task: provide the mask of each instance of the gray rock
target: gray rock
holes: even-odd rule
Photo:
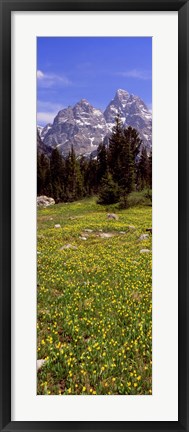
[[[105,238],[105,239],[113,237],[115,235],[112,233],[100,233],[99,236],[101,238]]]
[[[56,228],[60,228],[62,226],[59,224],[55,224],[54,228],[55,227]]]
[[[135,228],[135,226],[131,225],[128,226],[129,230],[134,230]]]
[[[37,206],[47,207],[55,204],[55,200],[53,198],[45,196],[38,196],[37,199]]]
[[[41,370],[41,367],[45,364],[46,360],[42,359],[38,359],[40,360],[37,360],[37,372],[40,368]]]
[[[88,233],[92,233],[94,231],[91,229],[84,229],[84,232]]]
[[[78,237],[82,240],[87,240],[87,237],[83,236]]]
[[[117,215],[113,213],[108,213],[107,216],[108,219],[113,220],[118,220],[119,219],[118,215]]]
[[[139,251],[141,252],[139,253],[150,253],[152,251],[148,249],[143,249]]]
[[[127,232],[123,231],[118,232],[121,234],[125,234]]]
[[[75,250],[79,249],[75,246],[70,244],[67,244],[63,246],[59,249],[61,250],[70,249]]]
[[[147,240],[149,237],[149,235],[147,234],[142,234],[139,238],[140,241]]]
[[[40,134],[42,140],[43,140],[45,136],[49,131],[52,127],[52,124],[48,123],[42,130],[41,132],[41,136]]]

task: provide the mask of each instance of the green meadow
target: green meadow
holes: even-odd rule
[[[46,361],[38,372],[37,391],[38,395],[148,395],[152,393],[152,239],[150,232],[147,239],[139,240],[140,236],[146,233],[146,229],[152,226],[152,206],[140,206],[122,210],[112,206],[107,207],[96,204],[94,197],[78,202],[59,204],[38,210],[37,250],[38,272],[37,270],[37,357]],[[119,219],[108,219],[107,213],[115,212]],[[141,253],[145,249],[151,251]],[[61,227],[55,228],[56,223]]]

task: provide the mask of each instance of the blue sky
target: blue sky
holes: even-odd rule
[[[133,94],[140,96],[150,109],[152,104],[152,39],[148,37],[39,37],[37,40],[37,98],[38,104],[37,111],[37,124],[44,125],[52,121],[59,110],[68,106],[73,105],[83,98],[87,99],[91,104],[97,108],[104,110],[110,101],[114,97],[115,93],[118,88],[124,89]]]

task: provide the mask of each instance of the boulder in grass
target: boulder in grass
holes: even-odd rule
[[[37,372],[40,368],[41,370],[41,368],[44,364],[46,361],[47,360],[42,359],[38,359],[37,362]]]
[[[148,249],[143,249],[139,251],[141,252],[139,253],[150,253],[152,251]]]
[[[108,219],[113,220],[118,220],[119,219],[118,215],[117,215],[114,213],[108,213],[107,216]]]
[[[67,244],[63,246],[59,249],[61,250],[65,250],[68,249],[77,250],[77,247],[71,244]]]
[[[140,241],[147,240],[149,237],[149,235],[147,234],[142,234],[139,239]]]
[[[37,206],[46,207],[50,206],[55,204],[55,200],[53,198],[45,196],[46,195],[41,195],[43,196],[38,196],[37,199]]]
[[[114,236],[114,233],[109,233],[111,232],[107,233],[100,233],[99,236],[101,238],[106,239],[110,238]]]
[[[55,227],[56,228],[60,228],[62,226],[59,224],[55,224],[54,228]]]

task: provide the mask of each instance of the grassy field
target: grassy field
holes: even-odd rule
[[[152,393],[152,283],[152,253],[140,253],[141,249],[151,249],[151,234],[147,240],[139,240],[140,235],[146,232],[146,228],[151,227],[151,207],[135,207],[125,210],[116,210],[119,220],[108,220],[107,212],[113,210],[96,204],[94,199],[67,204],[60,204],[44,209],[38,210],[38,316],[37,330],[38,334],[38,358],[47,360],[38,373],[38,394],[75,395],[85,394],[94,395],[146,395]],[[60,224],[61,228],[55,228],[55,224]]]

